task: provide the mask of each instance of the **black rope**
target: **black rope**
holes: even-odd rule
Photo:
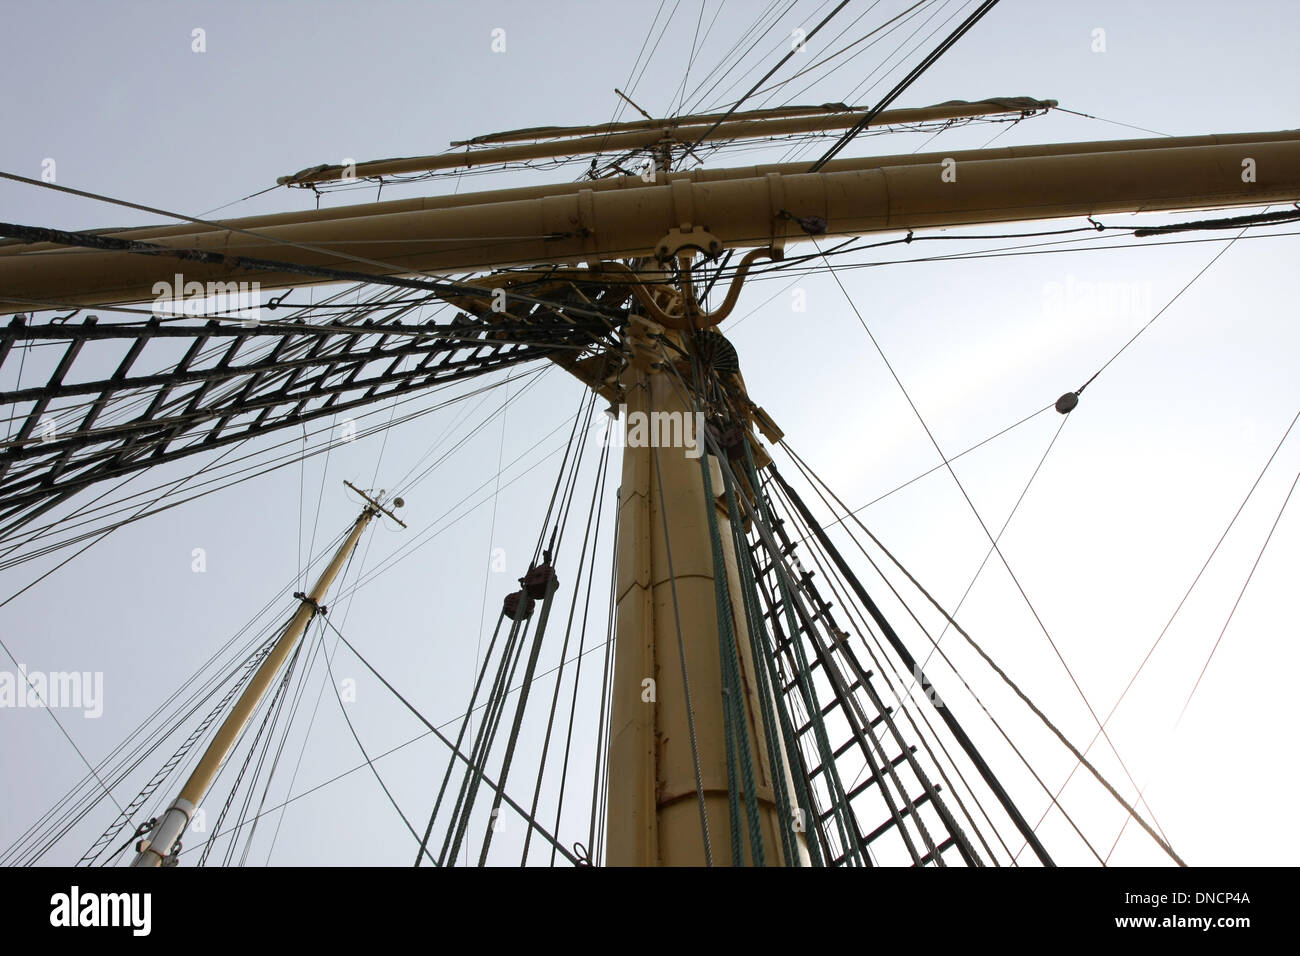
[[[546,588],[539,614],[537,629],[533,640],[511,729],[508,736],[500,776],[501,788],[505,787],[517,747],[524,717],[558,582],[551,569],[547,577]],[[552,534],[552,548],[544,552],[544,568],[553,568],[552,553],[557,554],[562,541],[587,439],[597,394],[593,389],[580,441],[575,453],[567,491],[568,499],[563,508],[563,514]],[[495,828],[490,825],[485,833],[478,861],[479,866],[485,866]],[[498,791],[494,799],[490,819],[494,821],[500,808],[502,791]],[[576,606],[577,586],[575,582],[574,601],[571,608]],[[557,677],[557,698],[559,682]]]
[[[609,445],[607,441],[601,450],[579,559],[564,638],[560,653],[561,664],[557,675],[547,722],[530,811],[530,816],[536,816],[540,798],[564,673],[564,668],[571,637],[577,602],[581,589],[577,584],[586,566],[589,544],[593,553],[592,566],[594,570],[594,551],[599,539],[599,526],[596,527],[596,543],[592,541],[592,524],[597,505],[601,498],[609,455]],[[520,865],[526,866],[531,837],[531,830],[525,836]],[[578,689],[575,680],[575,696]],[[566,743],[566,756],[569,749]]]
[[[937,707],[936,711],[978,770],[1016,826],[1030,843],[1042,863],[1046,866],[1054,865],[1051,857],[1002,785],[948,707]],[[816,535],[881,631],[907,669],[920,676],[923,684],[932,684],[924,675],[915,659],[824,532],[817,530]],[[774,464],[769,466],[770,474],[810,527],[817,528],[817,523],[794,491],[782,477]]]
[[[553,830],[558,832],[564,805],[574,726],[577,713],[578,690],[580,686],[592,592],[602,519],[604,515],[605,487],[608,474],[608,463],[602,467],[602,481],[599,492],[600,504],[596,519],[596,540],[592,546],[593,558],[589,568],[583,617],[581,625],[573,688],[563,761]],[[619,517],[616,510],[614,518],[616,536]],[[600,763],[600,753],[598,744],[596,764]],[[555,860],[555,851],[552,847],[551,866]],[[612,426],[612,422],[607,428],[607,437]],[[589,859],[585,865],[593,865]],[[597,736],[599,741],[600,732],[598,727]]]
[[[1076,397],[1081,396],[1084,390],[1123,353],[1203,275],[1245,234],[1245,226],[1242,232],[1228,241],[1226,245],[1216,253],[1212,259],[1204,266],[1170,299],[1113,355],[1074,392]]]
[[[485,713],[470,753],[470,764],[461,780],[457,797],[439,855],[439,865],[446,866],[454,865],[477,791],[479,782],[485,772],[488,753],[494,741],[507,694],[506,690],[513,678],[531,621],[525,620],[526,600],[521,599],[511,624],[493,682],[488,693]]]
[[[1107,791],[1148,833],[1167,855],[1181,866],[1187,866],[1178,855],[1117,791],[1114,787],[1046,715],[991,658],[983,649],[900,563],[868,529],[862,529],[920,592],[966,640],[999,677],[1053,734],[1088,770]],[[940,710],[941,716],[949,716],[945,707]],[[818,483],[825,487],[825,482],[818,479]]]
[[[454,754],[449,760],[447,769],[441,784],[422,839],[420,849],[414,865],[418,867],[423,859],[424,849],[431,835],[434,823],[455,765],[454,755],[458,754],[472,716],[479,691],[486,676],[489,661],[500,633],[501,624],[506,619],[504,611],[498,615],[497,622],[470,698],[469,705],[464,715],[454,744],[449,744]],[[523,614],[524,602],[520,601],[519,613]]]
[[[613,707],[607,707],[607,702],[612,691],[612,663],[616,637],[615,623],[618,574],[618,558],[621,522],[622,488],[616,489],[614,535],[611,553],[609,594],[607,612],[605,651],[601,683],[601,695],[597,713],[596,758],[593,769],[591,810],[589,820],[588,846],[590,846],[595,860],[600,859],[602,846],[598,845],[598,820],[602,795],[600,785],[608,764],[608,751],[606,746]],[[600,823],[600,836],[603,843],[603,819]]]
[[[882,112],[988,12],[999,0],[986,0],[977,9],[911,71],[870,111],[815,163],[810,167],[809,172],[818,172],[846,146]]]
[[[850,666],[855,682],[861,684],[875,710],[884,722],[942,821],[966,863],[971,866],[984,865],[939,793],[939,788],[932,785],[901,734],[895,721],[870,681],[871,672],[865,672],[849,645],[845,642],[836,646]],[[883,656],[902,683],[903,678],[894,667],[894,663],[877,639],[876,643],[882,653],[879,658],[869,642],[862,640],[874,666],[886,684],[924,749],[939,771],[941,778],[953,793],[962,812],[983,843],[991,858],[996,859],[974,820],[966,809],[959,794],[948,779],[942,764],[911,715],[910,696],[899,692],[881,662]],[[849,613],[850,622],[861,635],[866,634],[876,637],[867,623],[865,612],[840,589],[840,581],[848,591],[848,585],[817,539],[808,532],[813,552],[826,559],[817,565],[824,570],[832,594]],[[815,595],[817,589],[809,577],[806,587]],[[921,715],[929,730],[935,732],[922,710]],[[931,855],[937,860],[941,858],[931,846]],[[802,522],[797,514],[793,520],[797,527]],[[856,778],[849,787],[850,793],[857,786]]]
[[[953,662],[942,649],[937,647],[932,636],[910,606],[849,528],[851,539],[891,591],[957,678],[988,717],[991,723],[1040,787],[1051,798],[1051,791],[1036,770],[997,719],[984,705]],[[846,508],[840,500],[821,479],[806,466],[793,450],[783,443],[784,448],[804,478],[815,487],[819,484],[842,508]],[[1102,863],[1103,859],[1064,807],[1058,807],[1064,818],[1098,861]],[[854,514],[853,522],[897,564],[898,563]],[[920,679],[923,686],[934,688],[928,677],[923,675]],[[924,589],[908,575],[909,579],[924,595],[928,596]],[[904,658],[905,667],[909,664],[915,671],[915,662],[910,658]],[[794,510],[794,504],[787,495],[787,505]],[[935,702],[939,699],[935,691]]]
[[[797,46],[792,46],[791,50],[755,84],[747,93],[734,103],[730,107],[710,128],[691,144],[686,147],[686,152],[692,151],[706,139],[773,75],[801,49]],[[847,5],[848,0],[842,1],[806,35],[805,41],[810,40],[836,15]]]
[[[454,756],[469,764],[469,759],[445,736],[403,695],[374,668],[369,662],[347,639],[328,618],[325,623],[337,634],[340,640],[357,658],[427,729],[431,733],[452,750]],[[580,859],[557,842],[554,836],[526,814],[522,806],[508,796],[503,796],[504,802],[521,815],[533,830],[538,832],[560,853],[576,865],[580,865]],[[484,782],[492,789],[503,793],[500,785],[496,782],[484,777]]]

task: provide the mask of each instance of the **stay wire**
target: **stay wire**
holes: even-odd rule
[[[1109,723],[1167,633],[1253,495],[1300,417],[1298,410],[1234,513],[1159,634],[1146,653],[1104,719],[1103,724]],[[1077,761],[1055,794],[1059,797],[1081,765]],[[1100,735],[1098,731],[1084,749],[1085,755],[1090,752]],[[1044,819],[1040,819],[1034,829],[1041,825]],[[1024,851],[1023,845],[1016,855]]]
[[[815,163],[810,167],[809,172],[818,172],[845,147],[882,112],[988,12],[997,4],[998,0],[985,0],[964,22],[910,72],[870,111]]]
[[[855,303],[828,260],[828,269],[894,380],[899,387],[930,441],[935,448],[952,478],[1016,587],[1094,721],[1097,725],[1125,775],[1133,785],[1138,786],[1125,762],[1106,732],[1099,717],[1028,596],[963,485],[956,475],[951,463],[942,450],[929,427],[863,318]],[[1154,812],[1147,806],[1154,822]],[[1167,847],[1167,843],[1161,839],[1162,844]]]
[[[923,12],[924,4],[913,6],[883,24],[875,32],[880,34],[865,46],[794,93],[787,96],[780,105],[785,106],[791,105],[836,73],[848,66]],[[909,41],[924,29],[925,25],[941,11],[942,7],[929,16],[902,43],[886,56],[865,78],[841,98],[845,102],[850,102],[870,92],[881,80],[868,84],[871,77],[881,70],[885,70],[886,74],[895,67],[888,65],[895,55],[900,53]],[[796,162],[813,144],[813,140],[809,139],[785,151],[780,162]],[[865,135],[874,135],[880,128]],[[944,0],[944,7],[951,0]],[[834,134],[838,140],[840,134]]]
[[[792,48],[771,70],[743,96],[728,108],[730,109],[696,140],[686,148],[687,154],[705,140],[774,74],[798,52],[798,48]],[[848,4],[849,0],[843,0],[806,36],[805,40],[810,40],[837,14]]]
[[[1227,618],[1179,714],[1180,722],[1202,681],[1213,657],[1217,651],[1230,624],[1275,532],[1278,525],[1300,479],[1300,473],[1298,473],[1271,526],[1268,534],[1247,576]]]
[[[1248,227],[1244,227],[1237,235],[1231,239],[1190,279],[1140,329],[1089,378],[1074,393],[1079,395],[1126,350],[1203,275],[1246,233]]]
[[[989,548],[968,585],[952,611],[954,616],[959,612],[978,580],[980,575],[993,555],[996,543],[1000,542],[1055,445],[1069,419],[1068,414],[1061,417],[1061,421],[1037,464],[1013,505],[995,539],[994,545]],[[929,664],[939,644],[948,632],[950,626],[946,623],[921,665],[922,671]],[[917,680],[914,676],[913,682],[907,689],[909,695]]]
[[[552,734],[564,677],[564,668],[570,643],[578,598],[582,590],[580,584],[582,575],[587,566],[589,544],[592,552],[592,568],[595,562],[595,550],[599,542],[599,523],[595,529],[595,541],[592,540],[592,527],[600,501],[607,469],[610,445],[608,437],[611,424],[607,422],[606,440],[600,452],[581,550],[574,578],[574,586],[560,656],[561,663],[557,675],[547,722],[530,810],[530,816],[536,817],[540,799]],[[531,831],[525,835],[520,865],[526,867],[531,838]],[[575,695],[577,687],[575,680]]]
[[[419,720],[431,734],[452,750],[453,756],[469,765],[469,759],[455,745],[379,672],[369,662],[327,617],[325,621],[327,626],[334,630],[339,639],[385,688]],[[503,794],[503,801],[522,816],[533,830],[537,831],[560,853],[577,866],[578,859],[557,841],[555,837],[533,819],[527,815],[522,806],[508,796]],[[484,776],[484,782],[493,790],[499,793],[503,793],[499,784]],[[426,851],[422,851],[422,855],[428,855]]]
[[[460,748],[471,722],[479,692],[486,677],[493,650],[499,637],[502,624],[507,620],[504,610],[498,616],[496,625],[490,639],[486,655],[478,669],[478,676],[474,685],[466,712],[458,718],[462,721],[454,743],[449,743],[453,753],[448,761],[448,765],[433,806],[417,855],[414,866],[419,867],[421,863],[453,771],[455,767],[455,756],[460,753]],[[478,737],[474,737],[474,747],[476,750]]]
[[[835,526],[844,524],[848,517],[856,515],[935,472],[943,469],[944,465],[940,463],[856,508],[848,511],[845,518],[837,519],[821,527],[820,530],[826,531]],[[948,461],[955,461],[1035,418],[1054,407],[1054,403],[1051,403],[951,457]],[[807,540],[806,536],[795,543],[800,543]]]
[[[1249,572],[1221,630],[1175,722],[1175,728],[1179,725],[1203,679],[1213,657],[1217,651],[1228,628],[1275,532],[1284,511],[1300,480],[1300,473],[1297,473],[1265,540]],[[1127,817],[1110,850],[1111,855],[1121,839],[1128,822]],[[1143,787],[1139,792],[1140,798],[1148,787]]]
[[[488,709],[471,755],[474,762],[462,781],[453,813],[454,827],[449,827],[439,857],[440,864],[454,865],[464,838],[491,747],[494,743],[506,705],[508,687],[521,659],[531,621],[522,625],[517,618],[512,625],[494,683],[488,694]],[[574,441],[588,396],[584,391],[544,520],[541,524],[536,549],[529,569],[535,566],[557,498],[564,483],[570,455],[574,453]],[[480,855],[480,866],[485,857],[496,822],[497,800]],[[538,630],[543,630],[554,590],[548,586]],[[540,646],[540,640],[534,637],[528,666],[531,670]],[[531,675],[525,677],[521,690],[521,704],[526,703],[527,693],[531,686]],[[507,763],[512,755],[517,733],[516,727],[508,744]],[[522,615],[527,593],[521,590],[519,608]],[[522,706],[516,709],[516,726],[522,716]],[[505,773],[503,768],[501,784],[505,785]]]
[[[567,778],[572,747],[574,726],[577,714],[578,697],[586,648],[585,642],[599,548],[599,534],[604,515],[606,487],[608,476],[608,457],[603,467],[601,484],[599,492],[600,504],[596,519],[597,525],[597,538],[592,547],[592,560],[589,568],[583,617],[581,625],[575,672],[566,739],[553,831],[559,833],[567,783]],[[600,739],[601,731],[598,720],[595,762],[598,766],[601,759]],[[555,860],[555,851],[553,847],[550,862],[553,867]],[[617,527],[618,517],[617,510],[613,519]]]
[[[613,538],[613,546],[611,550],[609,595],[607,604],[605,653],[601,681],[601,695],[597,713],[597,726],[596,757],[592,778],[592,795],[588,834],[588,846],[593,866],[601,857],[597,842],[597,831],[601,791],[600,786],[608,760],[607,742],[612,719],[612,706],[607,706],[612,692],[612,664],[616,635],[618,560],[621,524],[622,490],[621,485],[615,491],[615,516]]]
[[[836,51],[826,56],[788,78],[758,92],[774,94],[789,83],[810,72],[845,53],[849,50],[907,16],[923,5],[928,0],[918,0],[914,4],[889,20]],[[795,94],[796,98],[813,86],[826,80],[831,74],[855,58],[857,54],[821,76],[812,84]],[[852,22],[856,23],[878,4],[874,2],[870,8]],[[833,39],[832,43],[845,33],[853,25],[851,24]],[[769,96],[765,103],[771,101]]]
[[[555,577],[550,576],[539,614],[539,620],[523,678],[524,685],[520,693],[499,776],[501,787],[505,787],[520,737],[531,689],[558,583]],[[592,389],[580,442],[575,452],[569,484],[568,495],[558,527],[552,535],[554,551],[552,561],[558,557],[581,466],[597,393]],[[480,867],[486,864],[495,826],[489,826],[485,834],[478,861]],[[494,822],[501,803],[501,790],[494,797],[491,818]],[[580,577],[575,579],[574,594],[570,612],[570,623],[577,596]],[[562,671],[556,682],[556,693],[552,701],[557,701]],[[545,753],[539,776],[544,769]],[[594,513],[595,497],[593,493],[592,509]],[[566,632],[565,647],[567,648],[568,633]],[[589,511],[588,528],[592,518]],[[582,574],[580,563],[577,575]],[[561,654],[561,670],[564,662]]]
[[[692,105],[683,112],[695,113],[699,111],[699,106],[710,96],[732,71],[737,70],[744,59],[794,6],[797,0],[791,0],[785,9],[772,18],[768,28],[751,41],[750,37],[780,4],[783,0],[771,0],[750,25],[728,49],[719,61],[686,97]],[[723,74],[705,91],[704,86],[721,70]],[[737,53],[741,53],[730,66],[727,65]]]
[[[325,660],[329,681],[349,730],[361,753],[380,787],[413,838],[421,846],[423,854],[432,860],[432,854],[425,849],[420,837],[388,788],[356,731],[348,712],[332,670],[332,664],[327,654]],[[322,616],[323,620],[333,627],[327,616]],[[341,636],[341,632],[334,628],[336,632]]]
[[[504,461],[504,449],[507,421],[503,406],[501,418],[501,428],[498,446],[498,458],[492,510],[489,527],[488,558],[487,565],[484,569],[484,576],[480,610],[480,618],[476,642],[474,665],[471,673],[478,673],[481,656],[483,631],[486,615],[487,599],[495,550],[495,540],[502,468]],[[472,718],[469,730],[473,733]],[[507,380],[507,400],[509,396]]]
[[[708,0],[700,0],[700,6],[687,64],[682,80],[673,98],[678,104],[674,107],[670,102],[670,112],[677,112],[681,106],[681,100],[684,96],[687,82],[696,57],[699,40],[699,33],[705,8]]]
[[[823,560],[818,565],[826,576],[835,597],[848,612],[851,620],[855,620],[860,635],[869,635],[879,653],[879,657],[865,638],[863,642],[898,704],[898,708],[905,716],[958,805],[995,866],[1000,865],[981,828],[967,808],[958,789],[952,784],[942,762],[935,753],[930,743],[917,725],[911,708],[879,663],[883,658],[901,686],[905,679],[875,632],[870,626],[864,613],[848,595],[848,585],[831,560]],[[976,794],[930,721],[923,707],[915,710],[979,810],[1010,859],[1011,852]],[[811,529],[800,541],[811,539],[810,547],[823,557],[828,557]],[[797,512],[792,512],[792,523],[798,526]],[[850,786],[851,791],[857,784],[856,778]],[[906,700],[911,701],[909,686]]]
[[[1023,752],[979,697],[943,649],[935,647],[940,656],[954,676],[962,685],[1015,755],[1049,799],[1053,799],[1050,789]],[[856,537],[850,535],[851,539],[900,603],[905,609],[933,647],[935,643],[933,637],[921,622],[910,606],[898,592],[892,581],[884,573]],[[781,444],[805,480],[816,490],[819,484],[841,507],[845,507],[834,493],[793,451],[783,440]],[[1063,817],[1098,862],[1102,864],[1103,858],[1064,807],[1058,805]],[[892,556],[855,515],[854,521],[892,560]],[[786,495],[789,505],[794,508],[794,503],[789,498],[790,493],[778,479],[778,485]],[[972,755],[967,753],[983,776],[986,768],[981,768]],[[909,576],[909,580],[924,594],[926,593],[916,581]],[[986,775],[985,779],[992,790],[993,786]],[[1026,820],[1025,829],[1030,829]],[[894,558],[894,564],[899,564]],[[905,575],[907,569],[902,569]],[[773,468],[773,475],[777,474]]]
[[[922,594],[967,641],[1003,681],[1030,709],[1072,754],[1078,759],[1124,809],[1142,826],[1165,853],[1181,866],[1187,865],[1165,840],[1160,837],[1132,806],[1127,803],[1118,792],[1066,737],[1036,704],[1029,698],[973,639],[869,530],[863,527],[864,531],[873,542]],[[783,442],[792,457],[796,457],[793,451]],[[825,482],[818,478],[818,483],[825,487]]]
[[[493,682],[488,692],[484,716],[470,753],[470,763],[461,779],[451,817],[438,856],[439,866],[454,866],[467,831],[480,782],[485,775],[490,750],[494,744],[508,694],[505,689],[512,683],[532,622],[516,617],[511,624]],[[525,606],[522,599],[519,605],[521,615]]]
[[[792,0],[785,8],[772,17],[766,29],[751,42],[745,45],[744,51],[734,65],[711,86],[706,96],[715,97],[717,105],[703,112],[713,113],[730,104],[724,100],[737,85],[742,83],[754,72],[763,68],[765,63],[787,45],[796,50],[801,49],[794,44],[795,34],[793,30],[784,36],[779,30],[775,42],[769,49],[763,49],[759,46],[778,26],[785,17],[799,4],[800,0]],[[807,14],[801,14],[800,21],[818,15],[832,0],[820,0],[815,8]],[[740,67],[752,53],[755,57],[755,62],[741,72]],[[731,81],[719,91],[719,88],[729,77]]]
[[[1159,136],[1166,137],[1172,137],[1172,134],[1165,133],[1134,125],[1111,120],[1085,113],[1072,110],[1058,105],[1052,109],[1057,111],[1103,122],[1144,132],[1152,133]]]

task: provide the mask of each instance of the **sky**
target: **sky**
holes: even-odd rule
[[[949,458],[1078,388],[1176,295],[1174,303],[1090,385],[1065,423],[1050,410],[952,464],[961,488],[943,468],[862,510],[862,519],[946,608],[976,580],[957,620],[1073,740],[1084,746],[1097,728],[1084,698],[1104,717],[1162,630],[1300,408],[1294,229],[1249,232],[1200,275],[1235,233],[1181,235],[1203,241],[1164,245],[1098,236],[1119,248],[935,262],[893,262],[1037,241],[915,243],[844,258],[836,273],[753,279],[723,331],[736,346],[749,392],[843,501],[857,509],[942,462],[916,412]],[[603,123],[618,112],[617,86],[654,116],[734,101],[776,59],[792,29],[810,30],[831,5],[800,0],[727,83],[690,93],[767,4],[723,0],[609,3],[17,3],[0,4],[0,170],[36,178],[53,158],[59,184],[190,215],[242,215],[313,208],[311,192],[279,190],[236,202],[314,164],[436,152],[473,135],[537,125]],[[96,762],[247,623],[287,618],[308,555],[322,555],[358,514],[342,481],[389,490],[423,467],[440,436],[467,437],[459,453],[404,492],[408,531],[377,524],[344,583],[383,569],[331,614],[342,633],[436,725],[461,715],[496,604],[525,570],[559,468],[558,449],[584,390],[560,369],[525,368],[467,417],[457,405],[125,527],[0,608],[0,638],[27,670],[103,672],[103,715],[94,718],[28,709],[0,709],[0,848],[8,846]],[[1300,437],[1283,446],[1107,729],[1171,845],[1191,864],[1271,865],[1298,849],[1294,720],[1282,676],[1300,664],[1292,605],[1300,547],[1295,501],[1280,511],[1300,467]],[[1056,111],[1015,125],[858,139],[845,156],[1102,139],[1293,128],[1297,12],[1290,2],[1003,2],[905,93],[898,106],[1027,94],[1099,120]],[[415,844],[365,762],[320,664],[314,665],[266,807],[324,784],[260,825],[249,863],[410,865]],[[332,678],[357,682],[347,714],[370,757],[407,744],[375,764],[396,802],[418,827],[427,817],[448,752],[343,649],[331,662]],[[942,646],[1055,791],[1074,760],[951,634]],[[796,80],[764,104],[874,101],[932,46],[915,41],[863,83],[902,39],[895,36],[806,89]],[[145,224],[158,217],[3,180],[0,219],[69,230]],[[1169,862],[1097,786],[1076,778],[1061,801],[1113,865]],[[383,199],[572,180],[572,169],[449,178],[384,189]],[[971,716],[972,734],[1035,822],[1048,799],[987,725]],[[41,862],[72,863],[113,817],[103,803]],[[597,700],[584,683],[572,764],[590,781]],[[839,44],[808,43],[815,59],[911,5],[857,0],[840,16],[867,15]],[[1065,863],[1096,863],[1054,811],[1039,832]],[[531,796],[541,729],[530,719],[515,776],[519,800]],[[63,553],[0,571],[1,601],[68,556]],[[990,546],[979,519],[997,534],[1041,459],[1043,463],[999,544],[1015,580],[996,557],[975,577]],[[595,573],[589,644],[603,642],[607,547]],[[587,841],[588,798],[565,807],[561,841]],[[600,450],[593,438],[585,454],[575,509],[589,502]],[[1098,766],[1131,800],[1134,788],[1113,755],[1096,748]],[[977,710],[944,667],[931,676],[954,707]],[[977,235],[1079,226],[1072,221],[952,231]],[[1185,221],[1197,215],[1102,217],[1110,226]],[[322,205],[374,201],[368,188],[323,196]],[[485,426],[475,424],[528,381],[529,392]],[[777,143],[733,162],[775,162],[789,147]],[[520,822],[512,819],[500,841],[517,863]],[[974,5],[935,0],[939,22]],[[424,544],[391,567],[382,560],[408,541]],[[697,22],[711,28],[691,58]],[[540,667],[560,660],[552,643]],[[0,388],[15,386],[7,361]]]

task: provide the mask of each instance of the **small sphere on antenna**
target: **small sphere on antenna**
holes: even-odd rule
[[[393,500],[393,507],[399,509],[403,507],[405,503],[403,498],[398,497]]]

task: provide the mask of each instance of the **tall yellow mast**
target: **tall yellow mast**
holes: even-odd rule
[[[398,519],[374,500],[349,484],[367,503],[331,560],[321,573],[310,592],[300,597],[298,608],[222,724],[180,792],[156,826],[151,836],[141,841],[133,867],[153,867],[175,863],[175,847],[246,725],[300,640],[307,627],[320,610],[330,587],[355,547],[367,525],[374,516],[381,513]],[[401,499],[395,499],[394,504],[401,508]]]
[[[795,791],[784,747],[778,747],[779,765],[773,766],[766,749],[763,707],[741,599],[742,590],[728,516],[718,500],[724,482],[717,461],[705,451],[701,433],[695,459],[682,447],[633,446],[625,449],[620,490],[616,595],[617,637],[611,707],[606,865],[703,865],[706,861],[701,815],[708,820],[715,861],[730,861],[724,846],[730,816],[724,693],[740,693],[745,735],[753,744],[755,794],[742,793],[742,801],[756,799],[767,863],[780,864],[781,828],[790,832],[806,865],[802,820],[782,814],[776,797],[777,777],[783,777],[787,794]],[[630,336],[633,355],[623,377],[628,415],[690,417],[696,411],[668,366],[663,348],[645,334],[644,324]],[[739,665],[740,686],[729,686],[721,668],[716,576],[724,576]],[[715,511],[725,564],[715,568],[708,514]],[[706,495],[701,460],[710,470],[714,500]]]

